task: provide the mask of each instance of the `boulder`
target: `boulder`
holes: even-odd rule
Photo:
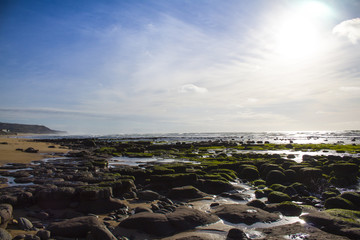
[[[346,209],[355,210],[357,207],[350,201],[344,198],[340,197],[331,197],[327,199],[326,198],[324,205],[326,209],[334,209],[332,208]]]
[[[242,169],[242,170],[239,176],[241,177],[239,178],[246,180],[251,181],[255,180],[259,178],[259,173],[256,167],[255,166],[251,167],[249,166]]]
[[[355,192],[345,192],[340,195],[343,199],[346,199],[353,203],[359,210],[360,206],[360,194]]]
[[[143,190],[145,191],[141,191],[137,192],[137,196],[140,200],[144,200],[151,201],[160,199],[162,196],[158,193],[154,191],[150,190]]]
[[[292,199],[286,194],[281,192],[275,191],[271,192],[268,196],[268,201],[271,203],[280,203],[285,201],[289,201]]]
[[[227,235],[227,240],[249,240],[249,239],[245,233],[245,232],[240,229],[236,228],[231,228],[233,229],[230,229]]]
[[[169,198],[176,199],[191,199],[200,198],[208,196],[208,195],[203,192],[192,186],[182,186],[184,187],[179,187],[173,188],[171,189],[168,195]]]
[[[219,220],[215,215],[209,214],[206,213],[198,210],[183,206],[177,208],[174,212],[166,214],[166,216],[168,219],[170,223],[175,229],[178,232],[187,230],[195,228],[195,227],[208,224],[213,223]]]
[[[65,237],[72,238],[84,238],[88,235],[86,234],[94,228],[92,227],[98,227],[102,226],[102,225],[95,216],[86,216],[82,217],[79,217],[66,220],[59,222],[54,222],[49,225],[48,229],[54,237],[55,236]]]
[[[266,176],[266,183],[267,185],[271,185],[277,183],[281,184],[284,183],[286,178],[284,173],[282,171],[278,170],[272,170],[268,172]]]
[[[6,228],[9,221],[12,220],[13,214],[13,209],[12,205],[8,204],[0,204],[0,228]]]
[[[359,220],[360,216],[360,212],[358,211],[339,209],[332,209],[319,212],[315,212],[302,216],[302,217],[306,222],[319,228],[327,232],[348,237],[351,239],[360,239],[360,224]]]
[[[10,233],[5,230],[6,229],[0,228],[0,239],[3,240],[11,240],[13,239]]]
[[[248,206],[257,207],[255,208],[265,209],[266,205],[265,203],[257,199],[256,199],[254,200],[253,200],[247,203],[246,205]]]
[[[144,212],[140,212],[129,217],[120,222],[119,227],[126,228],[135,229],[143,231],[149,234],[152,234],[158,236],[165,236],[173,234],[175,230],[171,224],[169,222],[167,218],[164,214],[156,213]]]
[[[87,240],[117,240],[117,239],[109,230],[105,225],[101,225],[103,226],[92,226],[90,232],[88,233]]]
[[[231,184],[230,183],[219,180],[198,180],[197,183],[196,187],[202,191],[209,194],[220,194],[227,191],[234,190],[234,186]]]
[[[143,231],[149,234],[152,234],[158,236],[168,236],[173,234],[177,232],[188,230],[203,225],[212,223],[218,221],[218,219],[216,216],[202,212],[198,210],[183,206],[176,208],[174,212],[164,214],[158,213],[142,212],[135,214],[124,220],[119,224],[119,227],[135,229]]]
[[[42,240],[49,240],[51,236],[51,232],[46,230],[40,230],[36,233],[36,237],[37,236]]]
[[[287,201],[285,202],[273,204],[268,204],[264,210],[268,211],[269,212],[281,212],[283,215],[288,216],[299,216],[302,212],[302,208],[298,205],[292,202]]]
[[[213,208],[214,213],[222,219],[230,222],[235,224],[242,223],[249,225],[253,224],[257,222],[272,222],[276,221],[280,219],[279,215],[274,213],[270,213],[259,208],[254,207],[240,204],[227,204],[223,205],[220,205]]]
[[[33,229],[33,225],[31,221],[26,218],[22,217],[21,216],[18,220],[19,227],[24,230],[31,230]]]
[[[106,199],[102,199],[91,201],[81,201],[77,209],[77,211],[85,213],[101,214],[105,214],[113,211],[116,210],[127,207],[121,200],[114,198],[110,198]]]

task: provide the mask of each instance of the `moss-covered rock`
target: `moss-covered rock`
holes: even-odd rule
[[[275,191],[271,192],[268,196],[268,201],[271,203],[280,203],[285,201],[289,201],[292,199],[286,194],[281,192]]]
[[[283,191],[287,188],[283,185],[281,184],[273,184],[269,187],[274,191],[284,192]]]
[[[325,201],[324,206],[327,209],[335,209],[333,208],[346,209],[355,210],[356,208],[356,206],[350,201],[341,197],[332,197],[330,198],[329,198]]]
[[[324,201],[325,200],[332,197],[336,197],[338,194],[334,192],[330,191],[325,191],[327,192],[323,192],[321,197]]]
[[[340,195],[340,197],[341,197],[348,200],[353,203],[356,207],[360,209],[360,194],[359,194],[355,192],[345,192]]]
[[[273,185],[271,184],[280,183],[278,184],[284,183],[286,178],[284,173],[282,171],[278,170],[270,170],[266,176],[266,182],[268,186]]]
[[[266,183],[267,182],[261,179],[258,179],[254,181],[251,183],[255,186],[265,185]]]
[[[167,196],[173,199],[188,199],[201,198],[207,196],[209,196],[193,186],[182,186],[184,187],[180,187],[172,188]]]
[[[255,180],[259,178],[259,173],[256,167],[255,166],[251,167],[250,166],[243,168],[240,174],[240,178],[246,180],[251,181]]]

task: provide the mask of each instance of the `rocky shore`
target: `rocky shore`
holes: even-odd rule
[[[327,155],[304,155],[301,163],[293,161],[291,155],[248,153],[241,150],[258,149],[290,149],[299,148],[303,151],[318,148],[319,146],[298,146],[294,144],[274,145],[267,143],[248,143],[229,141],[213,141],[186,143],[156,143],[145,141],[122,142],[111,139],[59,139],[55,140],[38,140],[53,145],[59,145],[72,151],[57,158],[35,161],[31,163],[10,163],[0,167],[0,182],[10,183],[8,187],[0,188],[0,239],[182,239],[360,239],[360,197],[358,185],[360,161],[359,157]],[[115,157],[125,156],[136,160],[142,158],[154,158],[154,160],[137,166],[116,165]],[[359,153],[359,145],[354,145],[321,146],[326,151]],[[155,158],[172,158],[174,162],[158,163]]]

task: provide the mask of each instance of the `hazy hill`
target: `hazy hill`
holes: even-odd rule
[[[41,125],[18,124],[10,123],[0,123],[0,134],[6,134],[25,133],[44,134],[53,134],[66,133],[62,131],[53,130],[45,126]]]

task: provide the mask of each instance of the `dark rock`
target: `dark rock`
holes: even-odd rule
[[[227,182],[222,181],[218,180],[198,180],[197,183],[196,187],[202,191],[209,194],[220,194],[234,189],[233,185]]]
[[[261,201],[256,199],[257,200],[253,200],[247,203],[247,204],[245,205],[254,207],[258,208],[263,209],[267,206],[266,205],[265,203]]]
[[[136,207],[134,210],[135,213],[146,212],[153,212],[150,208],[144,207]]]
[[[88,235],[87,240],[117,240],[117,238],[111,233],[107,227],[103,225],[104,226],[93,226],[90,231]]]
[[[32,223],[29,219],[22,217],[21,216],[18,220],[19,227],[24,230],[31,230],[33,229],[33,225]]]
[[[267,185],[271,185],[275,183],[284,183],[286,178],[284,173],[282,171],[276,170],[270,170],[266,176],[266,181]]]
[[[58,236],[72,238],[84,238],[86,237],[88,232],[95,227],[99,226],[98,227],[102,225],[95,216],[86,216],[84,217],[80,217],[62,221],[60,222],[54,222],[49,225],[48,229],[51,233],[54,236]]]
[[[6,228],[10,220],[12,220],[13,214],[13,209],[12,205],[8,204],[0,204],[0,228]]]
[[[119,227],[129,228],[141,230],[147,233],[152,234],[159,236],[167,236],[177,232],[188,230],[194,228],[198,226],[212,223],[217,221],[219,219],[213,215],[207,214],[198,210],[183,206],[178,208],[173,212],[164,214],[156,213],[143,212],[135,214],[124,220],[119,224]]]
[[[360,194],[359,194],[355,192],[345,192],[340,195],[343,199],[346,199],[353,203],[357,208],[360,208]]]
[[[255,180],[259,178],[259,173],[256,167],[255,166],[251,167],[249,166],[242,169],[242,170],[239,176],[241,179],[245,179],[246,180],[251,181]]]
[[[245,233],[240,229],[236,228],[231,228],[233,229],[230,229],[227,235],[227,240],[247,240],[249,239]]]
[[[279,220],[279,215],[272,213],[267,212],[261,209],[245,205],[239,204],[224,204],[226,205],[221,205],[213,208],[216,215],[225,220],[235,224],[240,223],[244,223],[248,225],[253,224],[257,222],[271,222]]]
[[[154,191],[150,190],[143,190],[145,191],[141,191],[137,192],[137,197],[142,200],[146,200],[151,201],[160,199],[162,196],[158,193]]]
[[[283,203],[272,204],[268,204],[265,209],[266,211],[271,212],[281,212],[283,215],[288,216],[299,216],[302,212],[302,208],[298,205],[294,203],[290,202],[281,202]]]
[[[342,209],[331,209],[326,211],[310,213],[301,217],[307,222],[327,232],[339,235],[346,236],[352,239],[360,239],[360,224],[358,221],[360,215],[359,211],[346,210]]]
[[[164,236],[174,234],[175,230],[169,222],[167,218],[164,214],[156,213],[143,212],[132,215],[128,218],[123,220],[119,225],[121,227],[140,230],[150,234],[153,234],[159,236]]]
[[[203,192],[192,186],[182,186],[184,187],[179,187],[173,188],[171,189],[168,195],[170,198],[177,199],[189,199],[200,198],[208,196],[208,195]]]
[[[31,147],[30,147],[26,149],[25,148],[24,152],[31,153],[36,153],[40,150],[37,150]]]
[[[177,208],[174,212],[167,214],[166,215],[170,223],[175,229],[178,232],[187,230],[195,228],[195,227],[207,224],[213,223],[219,220],[215,215],[208,214],[198,210],[183,206]]]
[[[112,212],[112,211],[127,207],[121,200],[114,198],[111,198],[107,199],[101,199],[93,201],[82,201],[77,209],[77,211],[79,211],[85,213],[104,214]]]
[[[12,240],[12,238],[11,234],[4,229],[2,228],[0,228],[0,239],[3,240]]]
[[[251,196],[247,194],[241,193],[231,193],[225,192],[227,193],[223,193],[219,195],[226,198],[234,199],[232,200],[244,201],[251,198]]]
[[[341,209],[348,209],[352,210],[356,209],[356,206],[350,201],[341,197],[333,197],[326,199],[324,205],[326,209],[340,208]]]
[[[271,192],[268,196],[268,201],[271,203],[280,203],[285,201],[289,201],[292,199],[286,194],[281,192],[275,191]]]
[[[40,230],[36,233],[36,237],[37,236],[42,240],[46,240],[50,239],[51,235],[51,232],[46,230]]]

